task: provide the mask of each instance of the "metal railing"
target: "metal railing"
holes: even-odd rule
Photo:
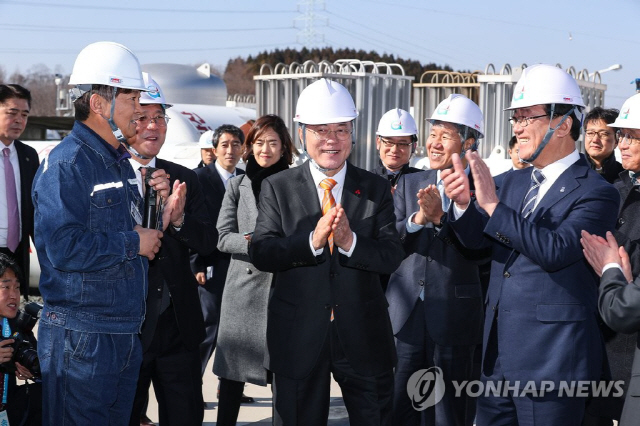
[[[403,67],[399,64],[357,60],[353,59],[341,59],[332,63],[325,60],[317,63],[309,60],[301,64],[296,62],[289,64],[280,63],[274,66],[263,64],[259,75],[255,76],[257,117],[270,113],[278,115],[283,118],[295,140],[297,132],[293,120],[297,100],[300,93],[307,85],[321,78],[332,79],[344,85],[353,97],[359,116],[355,123],[354,135],[356,142],[349,160],[354,164],[365,169],[371,169],[378,164],[378,155],[375,144],[375,133],[379,120],[386,111],[395,108],[410,109],[411,83],[415,77],[405,75]],[[297,141],[298,147],[302,145]]]

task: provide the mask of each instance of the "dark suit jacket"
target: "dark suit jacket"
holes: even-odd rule
[[[405,164],[399,173],[391,178],[387,171],[386,167],[379,160],[379,165],[372,170],[371,172],[388,180],[389,180],[391,186],[396,186],[401,177],[406,174],[410,174],[422,171],[423,170],[409,166],[409,164]],[[380,278],[383,291],[387,290],[390,277],[388,274],[381,274]]]
[[[500,362],[505,378],[511,382],[553,380],[557,389],[561,380],[596,380],[600,378],[603,362],[603,347],[597,323],[597,277],[584,258],[580,241],[580,230],[603,236],[607,230],[613,230],[619,199],[618,192],[591,169],[583,156],[556,180],[529,218],[524,219],[520,213],[523,200],[530,185],[531,168],[510,172],[504,179],[502,187],[498,190],[499,204],[490,218],[472,203],[460,219],[450,222],[458,237],[469,249],[488,245],[492,247],[492,268],[486,308],[483,347],[486,354],[488,340],[495,318],[497,323],[497,342],[500,353]]]
[[[599,309],[602,317],[606,324],[617,332],[629,334],[640,332],[640,277],[636,278],[634,282],[627,284],[623,274],[617,267],[606,270],[600,281]],[[640,413],[640,336],[639,334],[634,357],[631,377],[625,380],[630,380],[619,426],[628,426],[637,424]]]
[[[21,189],[21,223],[22,227],[21,240],[21,252],[15,255],[20,258],[20,264],[23,269],[24,280],[21,283],[21,293],[27,296],[29,285],[30,253],[29,236],[33,237],[34,225],[34,209],[31,194],[33,180],[39,166],[39,158],[37,152],[31,147],[18,140],[13,140],[17,151],[20,171]]]
[[[186,347],[196,351],[205,334],[204,323],[198,293],[198,284],[190,268],[189,249],[204,254],[210,253],[217,244],[217,232],[208,212],[199,182],[194,172],[182,166],[165,160],[157,159],[155,167],[163,169],[170,175],[171,188],[176,179],[187,183],[187,198],[184,224],[177,233],[170,225],[166,230],[162,239],[162,245],[155,259],[150,262],[149,271],[149,293],[147,299],[147,311],[142,330],[143,349],[147,349],[152,340],[159,313],[164,281],[167,283],[181,336]]]
[[[206,167],[198,168],[194,170],[196,174],[206,201],[207,208],[209,212],[209,220],[215,227],[225,193],[225,188],[222,179],[216,169],[215,161]],[[224,285],[231,258],[230,254],[221,252],[216,248],[217,241],[215,242],[213,251],[209,254],[205,256],[197,254],[192,255],[191,260],[192,273],[205,272],[208,266],[213,266],[214,270],[213,276],[206,282],[205,287],[207,290],[211,291],[216,287]],[[236,175],[240,175],[245,174],[243,170],[236,168]]]
[[[613,184],[620,179],[619,175],[624,169],[621,164],[621,163],[617,161],[615,157],[615,153],[612,153],[609,157],[602,162],[602,169],[600,175],[608,182]],[[595,164],[587,155],[587,158],[592,169],[595,170]]]
[[[620,179],[614,185],[620,194],[621,202],[616,225],[614,235],[619,244],[624,246],[629,254],[631,262],[633,276],[640,276],[640,237],[640,216],[638,216],[638,210],[640,207],[640,186],[633,186],[628,172],[620,173]]]
[[[278,173],[263,182],[260,197],[258,218],[249,253],[253,264],[261,270],[275,273],[275,287],[269,306],[267,330],[267,343],[270,356],[269,370],[293,379],[305,379],[316,364],[330,326],[330,315],[333,308],[338,335],[347,360],[357,373],[366,376],[377,375],[392,369],[396,361],[395,347],[387,310],[388,306],[379,282],[379,274],[393,272],[401,262],[404,254],[394,223],[393,204],[388,181],[347,163],[346,177],[341,201],[349,220],[350,226],[357,236],[357,242],[351,257],[340,254],[336,246],[332,255],[327,245],[321,255],[316,257],[310,248],[309,238],[322,214],[320,204],[307,160],[302,166]]]
[[[394,196],[396,224],[405,252],[408,256],[391,276],[386,293],[394,335],[400,331],[409,317],[423,288],[427,329],[431,337],[437,344],[446,346],[461,345],[472,345],[481,343],[483,316],[482,291],[478,265],[480,261],[488,259],[488,250],[480,250],[476,253],[461,246],[446,220],[438,231],[430,222],[421,230],[415,233],[407,233],[406,222],[412,214],[418,211],[416,195],[419,190],[431,184],[437,185],[437,170],[429,170],[403,176],[398,183]]]
[[[390,180],[390,185],[394,186],[398,183],[400,178],[404,175],[419,172],[424,170],[409,166],[409,164],[405,164],[401,170],[398,174],[394,176],[393,180]],[[380,164],[371,171],[373,173],[382,177],[389,180],[389,175],[387,170],[384,165],[380,161]]]

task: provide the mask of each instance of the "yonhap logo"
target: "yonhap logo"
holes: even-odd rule
[[[421,411],[435,405],[443,399],[445,387],[442,370],[438,367],[429,367],[431,368],[419,370],[412,374],[407,383],[407,393],[411,400],[414,410]]]

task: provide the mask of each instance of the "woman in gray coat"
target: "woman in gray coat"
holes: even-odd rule
[[[222,299],[220,322],[213,371],[220,379],[220,388],[217,425],[223,426],[236,424],[245,382],[265,386],[270,380],[265,368],[267,309],[273,275],[256,269],[251,263],[248,254],[248,249],[258,213],[257,206],[262,181],[267,177],[288,168],[297,153],[285,124],[277,115],[265,115],[257,120],[249,131],[244,144],[243,158],[246,164],[246,174],[231,179],[224,197],[217,224],[219,235],[218,250],[232,254]]]

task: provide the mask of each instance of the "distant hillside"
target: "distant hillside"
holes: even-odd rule
[[[261,66],[266,63],[274,66],[279,63],[289,64],[296,61],[301,64],[307,60],[311,60],[317,63],[323,60],[334,62],[339,59],[352,59],[401,64],[405,71],[405,75],[415,76],[415,81],[419,81],[421,75],[425,72],[431,70],[439,70],[454,71],[447,65],[442,66],[434,63],[423,64],[415,60],[407,60],[391,55],[381,55],[374,51],[367,52],[363,50],[345,49],[334,50],[330,47],[319,49],[311,49],[303,48],[299,50],[289,49],[277,49],[271,52],[266,51],[254,56],[250,56],[245,59],[239,57],[228,61],[223,77],[229,94],[255,94],[255,86],[252,75],[257,75]]]

